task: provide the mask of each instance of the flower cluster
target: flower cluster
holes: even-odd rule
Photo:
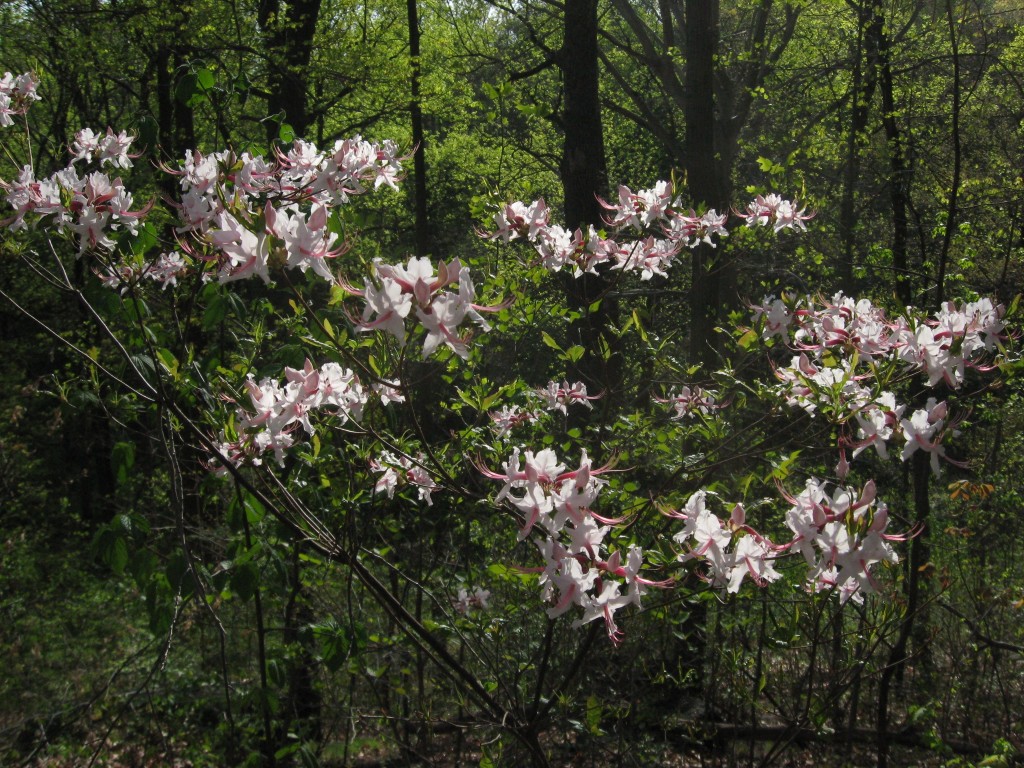
[[[795,536],[786,547],[798,549],[811,569],[807,580],[808,588],[815,591],[836,590],[842,603],[852,598],[855,602],[863,601],[862,592],[876,592],[877,585],[871,574],[871,567],[879,563],[896,563],[900,560],[889,542],[905,540],[907,536],[887,534],[888,512],[886,505],[877,500],[874,481],[868,481],[859,494],[854,488],[838,487],[829,495],[825,483],[810,477],[804,490],[797,497],[785,496],[792,506],[786,513],[786,523]]]
[[[915,410],[909,419],[900,419],[900,426],[906,442],[901,457],[905,461],[919,449],[930,454],[930,463],[934,474],[939,475],[939,459],[944,458],[952,463],[962,466],[961,462],[954,462],[946,456],[945,449],[942,443],[944,435],[951,431],[955,432],[947,421],[948,405],[947,401],[937,402],[935,398],[929,398],[925,408]]]
[[[420,455],[415,461],[406,455],[398,456],[388,451],[383,451],[378,458],[371,460],[370,467],[372,471],[381,475],[374,485],[374,493],[385,492],[389,499],[393,499],[396,488],[405,485],[410,485],[417,488],[420,500],[426,502],[428,506],[432,505],[431,493],[440,489],[422,464],[424,456]]]
[[[13,116],[26,114],[31,104],[41,98],[37,93],[38,82],[33,73],[28,72],[16,76],[6,71],[0,81],[0,127],[8,127],[14,124]]]
[[[517,405],[503,405],[499,411],[489,411],[489,416],[498,437],[502,437],[519,425],[537,422],[538,414],[533,410],[523,410]]]
[[[618,203],[600,202],[608,213],[605,222],[613,236],[606,237],[594,227],[572,231],[550,223],[550,211],[542,199],[527,205],[518,201],[503,206],[494,216],[495,230],[489,237],[507,242],[521,237],[533,245],[546,269],[554,271],[569,267],[577,277],[585,273],[595,273],[599,264],[610,264],[612,269],[640,272],[641,280],[649,280],[655,275],[666,276],[667,271],[683,248],[693,248],[703,242],[715,246],[715,238],[727,235],[728,214],[719,214],[713,208],[700,215],[691,210],[683,211],[668,182],[660,181],[652,188],[634,192],[625,186],[618,187]],[[748,226],[771,226],[776,232],[787,229],[803,230],[805,221],[811,218],[795,204],[776,195],[770,195],[751,202],[744,218]]]
[[[776,233],[784,229],[792,229],[806,232],[805,222],[813,218],[813,214],[806,214],[804,209],[799,209],[796,203],[785,199],[775,193],[764,196],[758,195],[755,200],[749,203],[745,212],[741,216],[745,219],[747,227],[762,226],[771,226]]]
[[[78,239],[78,256],[90,251],[100,250],[111,251],[116,244],[109,234],[122,228],[135,236],[139,224],[152,207],[151,203],[138,210],[131,210],[134,201],[131,194],[124,186],[120,178],[111,179],[107,174],[97,171],[80,176],[72,165],[44,179],[36,180],[31,166],[25,166],[15,182],[0,181],[0,188],[4,189],[6,201],[14,211],[14,216],[0,222],[0,226],[7,226],[13,231],[26,228],[30,215],[36,222],[49,219],[49,225],[60,233],[69,233]]]
[[[568,416],[568,406],[578,404],[592,410],[591,401],[598,399],[604,395],[589,395],[585,384],[581,382],[570,383],[567,381],[559,382],[552,380],[543,387],[539,387],[529,391],[530,407],[524,410],[518,405],[503,405],[501,409],[488,414],[498,437],[502,437],[519,425],[536,422],[544,416],[543,411],[558,412]]]
[[[519,534],[521,541],[537,528],[536,544],[545,563],[539,570],[543,599],[551,604],[547,611],[549,618],[559,617],[575,605],[582,609],[582,616],[573,623],[579,626],[601,618],[613,643],[622,637],[613,616],[617,610],[630,604],[638,605],[648,586],[668,587],[669,582],[656,582],[642,577],[643,551],[639,546],[630,545],[625,556],[619,550],[606,554],[604,540],[615,521],[598,516],[592,509],[605,482],[600,476],[608,467],[594,469],[584,450],[578,468],[568,471],[550,448],[536,452],[515,448],[500,473],[480,466],[485,477],[505,482],[495,501],[507,500],[520,514],[524,522]]]
[[[716,393],[702,388],[696,385],[685,385],[677,392],[673,392],[666,398],[653,398],[658,403],[671,404],[674,414],[671,418],[678,420],[697,414],[704,416],[722,408],[724,404],[718,402]]]
[[[819,358],[831,350],[841,349],[867,363],[893,357],[903,361],[909,367],[927,372],[930,387],[942,382],[955,389],[962,383],[965,367],[982,367],[985,354],[994,352],[1005,338],[1004,307],[986,298],[960,305],[947,301],[933,317],[923,321],[914,319],[910,312],[895,318],[888,318],[883,310],[866,299],[855,300],[840,293],[818,308],[809,300],[767,298],[760,306],[754,307],[755,318],[763,318],[762,336],[767,339],[776,336],[791,341],[795,349],[812,353]]]
[[[45,179],[36,179],[33,167],[25,164],[15,181],[0,180],[6,202],[14,210],[14,215],[0,221],[0,226],[16,231],[26,228],[29,222],[48,222],[57,232],[77,238],[79,256],[91,251],[112,251],[115,245],[111,233],[122,229],[136,236],[139,224],[152,207],[151,203],[138,210],[132,211],[133,197],[119,178],[113,179],[99,170],[80,176],[73,164],[81,160],[91,161],[94,153],[102,166],[109,163],[122,168],[131,167],[128,150],[134,138],[122,133],[115,135],[109,128],[106,137],[98,138],[88,129],[77,133],[73,158],[67,167]],[[32,102],[40,98],[36,92],[37,81],[30,72],[14,77],[8,71],[0,80],[0,126],[12,125],[11,114],[24,114]]]
[[[708,580],[714,587],[726,587],[731,594],[738,591],[744,578],[749,575],[756,584],[763,586],[778,579],[780,575],[775,569],[773,563],[780,550],[767,539],[745,524],[745,513],[741,504],[734,507],[730,520],[725,524],[707,508],[707,492],[702,490],[691,495],[682,510],[671,510],[666,513],[669,517],[683,521],[685,527],[673,536],[673,540],[686,550],[677,557],[681,563],[701,557],[709,568]],[[731,551],[726,550],[735,538],[735,545]]]
[[[916,410],[909,419],[903,418],[906,405],[898,403],[893,392],[878,389],[877,371],[882,363],[925,374],[931,387],[941,384],[958,389],[968,368],[987,369],[987,359],[1005,339],[1004,308],[985,299],[959,306],[949,301],[930,319],[916,320],[910,312],[892,319],[866,299],[857,301],[838,294],[820,308],[809,301],[769,299],[754,309],[765,339],[778,336],[800,353],[776,370],[786,402],[813,415],[823,408],[837,424],[857,423],[857,437],[845,434],[841,443],[840,478],[849,470],[845,449],[852,447],[854,457],[872,445],[883,459],[887,456],[886,442],[901,434],[906,442],[902,455],[904,461],[918,449],[929,451],[934,472],[939,470],[939,457],[944,457],[943,436],[953,431],[947,417],[948,404],[931,399],[925,409]]]
[[[287,153],[280,153],[272,160],[246,153],[238,155],[229,149],[206,155],[189,149],[179,170],[164,169],[180,178],[181,196],[182,231],[205,231],[213,224],[218,213],[230,210],[252,217],[257,216],[268,199],[282,205],[304,203],[331,207],[348,202],[350,195],[366,193],[368,184],[375,188],[385,185],[396,189],[402,162],[394,142],[372,143],[357,137],[337,141],[332,152],[323,152],[310,142],[296,140]]]
[[[135,137],[129,136],[123,130],[116,135],[109,126],[105,135],[96,135],[91,129],[85,128],[76,133],[71,149],[74,154],[72,164],[81,161],[91,162],[95,156],[101,167],[108,164],[118,168],[127,169],[133,166],[132,159],[139,155],[130,155],[128,151]]]
[[[669,517],[684,521],[684,527],[672,539],[685,550],[678,557],[680,563],[700,558],[708,568],[707,581],[734,594],[747,576],[760,587],[781,578],[774,563],[789,550],[800,551],[810,569],[806,582],[810,591],[835,591],[842,601],[863,601],[863,593],[878,591],[871,569],[878,563],[897,563],[899,558],[889,542],[904,540],[905,536],[886,534],[889,519],[886,504],[877,501],[874,481],[869,481],[859,493],[854,488],[838,487],[830,495],[825,484],[811,477],[798,497],[782,493],[791,506],[785,514],[786,524],[794,536],[787,544],[775,544],[748,525],[742,504],[735,505],[728,521],[724,522],[707,507],[707,491],[698,491],[692,495],[682,510],[668,512]]]
[[[471,593],[464,588],[460,588],[456,597],[452,601],[453,608],[460,614],[464,615],[468,614],[471,610],[487,610],[491,593],[489,590],[477,587]]]
[[[378,282],[368,284],[361,289],[345,284],[346,290],[364,299],[365,305],[362,319],[357,323],[360,331],[379,329],[388,330],[403,346],[406,340],[405,320],[413,312],[427,333],[422,347],[422,357],[427,358],[443,343],[464,359],[468,357],[469,333],[459,333],[458,328],[466,318],[472,319],[484,332],[491,328],[479,312],[498,311],[506,305],[486,306],[474,303],[475,289],[468,270],[456,258],[448,263],[440,261],[436,267],[427,257],[411,257],[407,266],[383,264],[379,258],[374,261],[374,274]]]
[[[107,288],[120,289],[122,293],[127,291],[128,287],[143,278],[159,284],[162,289],[177,285],[178,278],[188,273],[190,265],[180,252],[173,251],[160,253],[153,260],[139,264],[125,261],[116,264],[106,265],[96,272],[102,282]]]
[[[588,395],[586,385],[580,381],[570,384],[567,380],[560,384],[555,381],[549,381],[545,387],[536,389],[535,393],[541,400],[545,409],[551,411],[558,411],[567,415],[569,405],[576,403],[592,409],[591,401],[602,398],[602,394],[594,395]]]
[[[342,425],[350,420],[359,420],[370,397],[353,372],[335,363],[326,363],[317,370],[308,358],[302,370],[285,367],[285,383],[266,377],[257,384],[251,374],[245,385],[253,407],[251,411],[242,408],[236,413],[238,438],[222,441],[218,446],[218,453],[237,468],[246,462],[260,466],[264,452],[272,451],[278,463],[283,465],[285,453],[295,442],[294,433],[299,426],[310,436],[314,430],[310,418],[317,409],[331,409]]]
[[[193,258],[213,264],[221,283],[257,276],[268,283],[271,259],[278,257],[285,267],[311,271],[326,281],[335,282],[328,262],[345,251],[338,243],[339,235],[329,227],[332,209],[348,201],[350,196],[384,185],[395,189],[402,168],[395,143],[372,144],[358,137],[336,142],[333,152],[321,152],[312,143],[296,140],[290,150],[271,161],[248,153],[238,155],[228,150],[206,155],[188,150],[179,170],[164,169],[180,178],[181,202],[177,206],[181,223],[177,231],[194,235],[195,243],[187,247]]]

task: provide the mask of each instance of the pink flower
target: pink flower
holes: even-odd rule
[[[549,211],[543,199],[538,199],[528,206],[518,200],[506,205],[494,215],[494,221],[497,227],[496,232],[492,235],[492,239],[500,238],[506,243],[519,237],[523,237],[534,243],[541,231],[548,227],[549,219]]]
[[[265,209],[266,232],[283,241],[287,254],[287,267],[299,268],[303,272],[310,268],[327,282],[334,284],[335,280],[326,260],[335,258],[345,251],[344,247],[332,249],[339,236],[327,229],[328,209],[325,205],[314,204],[308,217],[302,214],[297,208],[276,210],[272,204],[268,202]]]
[[[600,399],[603,395],[588,395],[586,385],[581,382],[570,383],[566,381],[560,384],[555,381],[551,381],[544,387],[533,391],[543,400],[545,409],[561,412],[567,414],[568,405],[575,403],[583,405],[588,408],[592,408],[590,401]]]
[[[759,226],[772,226],[775,232],[788,228],[802,231],[806,231],[805,222],[813,218],[815,214],[805,214],[804,209],[798,209],[797,203],[786,200],[775,194],[764,196],[759,195],[747,206],[746,213],[742,215],[748,227]]]
[[[909,419],[901,419],[900,423],[906,443],[903,449],[902,458],[906,462],[919,448],[931,454],[930,463],[935,476],[939,474],[939,458],[945,456],[945,449],[942,443],[948,406],[946,402],[937,403],[935,398],[929,398],[925,409],[916,409]]]
[[[216,229],[211,228],[206,234],[206,239],[217,251],[216,258],[219,265],[219,282],[225,283],[254,276],[260,277],[265,283],[269,283],[268,252],[266,234],[256,233],[242,225],[230,212],[222,211],[213,218]]]
[[[0,81],[0,127],[8,127],[13,125],[13,116],[26,114],[32,102],[36,101],[41,98],[36,91],[38,83],[33,73],[29,72],[16,76],[6,71]]]
[[[132,167],[132,158],[137,156],[129,155],[128,151],[135,137],[129,136],[123,130],[116,135],[109,126],[105,136],[97,136],[90,128],[84,128],[77,132],[71,147],[73,155],[72,164],[81,160],[91,162],[94,154],[102,166],[110,164],[118,168],[126,169]]]
[[[452,602],[454,609],[459,613],[464,615],[469,613],[472,610],[487,610],[491,592],[488,590],[477,587],[472,592],[468,592],[465,588],[460,588],[456,597]]]

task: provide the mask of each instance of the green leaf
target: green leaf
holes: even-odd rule
[[[214,88],[215,80],[213,73],[209,70],[204,68],[192,73],[187,73],[179,80],[174,93],[176,100],[188,107],[194,108],[204,103],[208,100],[207,92]]]
[[[251,561],[237,565],[232,570],[230,581],[230,585],[233,591],[244,601],[250,600],[255,594],[259,585],[259,571],[255,563]]]
[[[757,342],[758,336],[754,330],[748,329],[745,333],[741,335],[737,342],[740,347],[744,349],[748,349]]]
[[[146,222],[137,228],[137,234],[132,243],[132,253],[138,256],[142,256],[158,244],[158,238],[155,226],[151,222]]]
[[[138,144],[143,149],[153,149],[159,143],[159,128],[157,120],[150,114],[146,114],[139,118],[136,124],[136,130],[138,138]]]
[[[646,343],[648,339],[647,335],[639,316],[635,308],[632,312],[632,318],[633,324],[636,328],[642,340]]]
[[[169,628],[174,616],[174,609],[172,593],[169,582],[164,574],[156,573],[150,580],[145,591],[146,604],[149,615],[149,623],[151,632],[157,636],[165,635]]]
[[[128,563],[128,548],[126,539],[122,534],[108,527],[99,531],[94,542],[94,547],[97,557],[105,564],[118,574],[123,572]]]
[[[204,331],[211,331],[216,329],[226,316],[228,307],[227,302],[223,296],[215,296],[203,312],[202,325]]]
[[[502,579],[506,579],[510,576],[510,571],[509,567],[500,563],[492,563],[487,568],[488,573],[497,578]]]
[[[293,143],[296,137],[295,131],[290,124],[282,122],[279,128],[278,135],[279,140],[285,144],[289,144]]]
[[[314,635],[320,645],[322,658],[326,667],[331,671],[338,671],[351,654],[354,643],[345,627],[341,626],[333,619],[327,619],[326,621],[312,627]]]
[[[157,559],[154,553],[144,549],[140,549],[133,553],[130,558],[127,566],[127,570],[133,578],[137,586],[140,590],[144,590],[150,579],[156,570],[157,564]]]
[[[204,91],[209,91],[214,87],[215,81],[213,72],[208,69],[204,68],[199,70],[195,73],[198,86]]]
[[[562,350],[559,344],[546,332],[542,331],[542,340],[544,344],[551,348],[561,352]]]
[[[162,348],[157,351],[157,356],[161,364],[164,368],[172,377],[175,381],[180,380],[179,363],[175,356],[169,349]]]
[[[603,707],[599,699],[592,694],[587,700],[586,705],[586,722],[588,731],[592,734],[597,735],[602,735],[600,724],[602,716]]]
[[[165,567],[165,572],[167,580],[174,590],[180,593],[182,598],[190,597],[194,591],[193,577],[185,556],[182,552],[177,552],[169,558]]]
[[[456,388],[457,393],[460,399],[465,403],[476,410],[479,410],[479,405],[478,401],[472,398],[468,393],[461,389]]]
[[[299,760],[302,768],[321,768],[321,764],[317,756],[311,743],[307,742],[302,744],[298,752]]]
[[[134,466],[135,454],[135,447],[133,443],[127,442],[118,442],[113,447],[111,457],[111,463],[116,479],[117,485],[123,485],[128,481],[131,470]]]
[[[156,381],[156,370],[154,362],[148,355],[136,354],[129,357],[132,364],[139,372],[147,382],[152,383]]]

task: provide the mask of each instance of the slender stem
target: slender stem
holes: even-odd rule
[[[261,709],[263,722],[264,740],[264,758],[271,767],[276,765],[275,750],[273,744],[272,727],[267,674],[266,641],[266,634],[260,586],[257,579],[253,592],[255,616],[257,624],[257,651],[260,676],[261,696]],[[252,550],[252,542],[251,531],[241,494],[241,490],[236,483],[236,498],[241,510],[246,550]]]

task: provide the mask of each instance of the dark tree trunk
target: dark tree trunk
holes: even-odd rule
[[[567,0],[565,7],[564,25],[565,39],[559,61],[563,76],[564,114],[564,142],[560,171],[565,197],[565,220],[568,227],[600,225],[602,211],[597,199],[607,188],[606,162],[599,96],[597,0]]]
[[[586,233],[588,225],[602,226],[601,209],[597,196],[607,193],[607,174],[599,91],[599,69],[597,0],[566,0],[564,17],[564,42],[557,61],[563,75],[564,123],[564,141],[560,172],[564,192],[566,225],[570,228],[580,227]],[[603,391],[611,395],[621,390],[621,356],[617,337],[608,328],[617,321],[618,311],[616,300],[608,294],[612,281],[605,275],[586,274],[578,278],[564,277],[569,302],[583,314],[573,330],[573,344],[580,344],[588,351],[569,374],[580,379],[593,391]],[[600,300],[600,304],[591,312],[591,307]]]
[[[715,63],[718,47],[719,25],[719,6],[717,0],[687,0],[685,6],[686,19],[685,38],[686,71],[684,84],[686,132],[684,160],[689,193],[694,204],[724,212],[729,206],[727,184],[723,182],[723,173],[728,174],[728,168],[722,169],[721,148],[716,140]],[[712,364],[716,351],[714,330],[725,296],[726,271],[715,260],[715,249],[703,244],[693,250],[691,301],[690,355],[692,360]]]
[[[951,49],[952,81],[951,108],[951,134],[953,154],[953,175],[947,203],[946,219],[942,243],[938,259],[936,282],[936,306],[940,307],[945,299],[945,282],[951,244],[958,214],[958,199],[961,180],[963,156],[960,128],[961,98],[961,79],[958,28],[953,13],[952,0],[946,0],[946,15]]]
[[[905,305],[912,304],[913,290],[908,255],[908,219],[910,171],[903,145],[904,141],[897,117],[891,59],[890,41],[885,29],[884,7],[881,0],[872,0],[872,16],[867,32],[867,46],[870,59],[877,72],[881,88],[883,125],[888,149],[890,168],[889,190],[893,221],[892,261],[895,278],[894,287],[898,299]]]
[[[864,46],[866,29],[871,15],[869,7],[866,2],[857,6],[857,34],[853,55],[850,120],[846,151],[847,151],[842,197],[840,205],[840,230],[843,250],[839,267],[840,288],[852,296],[855,291],[854,272],[856,256],[856,187],[860,174],[862,149],[868,137],[867,128],[870,108],[877,82],[876,70],[872,67],[865,68]]]
[[[307,97],[308,75],[317,23],[322,0],[291,0],[285,4],[277,0],[260,0],[258,23],[263,36],[268,60],[268,114],[280,117],[280,121],[267,121],[268,138],[272,141],[277,135],[280,122],[290,124],[296,136],[303,136],[312,121],[308,109]]]
[[[415,247],[416,255],[422,257],[431,252],[429,232],[425,153],[425,141],[421,105],[420,82],[421,69],[420,48],[420,35],[417,0],[407,0],[407,8],[411,72],[410,93],[410,110],[413,144],[415,148],[413,181],[415,229]]]

